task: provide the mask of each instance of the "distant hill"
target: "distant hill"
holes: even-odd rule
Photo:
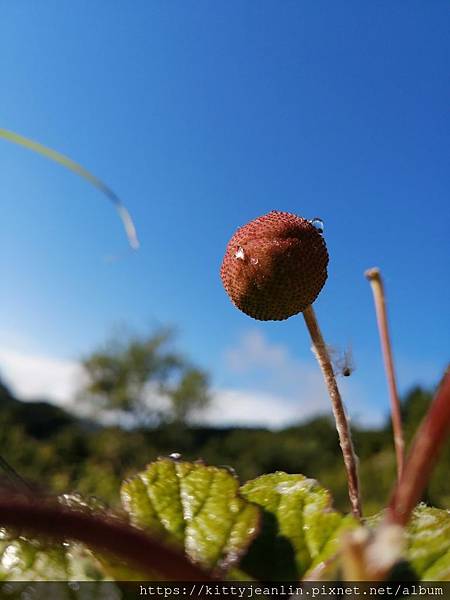
[[[92,421],[83,420],[65,410],[46,401],[21,402],[0,381],[0,454],[20,475],[38,489],[55,493],[77,491],[84,495],[93,495],[113,506],[118,504],[121,480],[132,475],[159,456],[179,452],[188,460],[202,459],[209,464],[234,468],[241,482],[277,470],[303,474],[318,480],[332,491],[336,507],[348,511],[348,493],[336,430],[331,415],[317,417],[279,431],[271,431],[261,428],[241,428],[190,427],[169,424],[155,428],[124,429],[118,426],[102,426]],[[385,426],[376,430],[353,429],[354,444],[360,460],[360,474],[365,514],[372,514],[385,505],[395,478],[395,461],[390,421],[387,417]],[[437,506],[450,508],[450,442],[444,449],[424,499]],[[406,439],[409,443],[432,398],[431,391],[415,388],[402,400]]]
[[[62,408],[51,403],[45,400],[22,401],[14,397],[12,393],[5,384],[0,381],[0,410],[3,418],[15,423],[20,424],[26,434],[36,439],[48,439],[59,433],[64,428],[75,425],[84,429],[94,426],[92,423],[80,419]]]

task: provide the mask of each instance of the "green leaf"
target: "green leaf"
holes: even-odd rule
[[[168,542],[182,547],[190,559],[217,574],[224,573],[239,560],[258,531],[259,517],[258,508],[242,499],[238,493],[239,484],[236,478],[226,469],[207,466],[201,463],[180,462],[169,459],[160,459],[147,467],[145,471],[122,485],[122,502],[134,524],[150,531]]]
[[[308,575],[317,567],[333,557],[338,552],[340,536],[343,532],[355,527],[356,522],[351,515],[344,516],[332,509],[330,493],[314,480],[308,479],[302,475],[292,475],[281,472],[265,475],[243,485],[240,492],[248,500],[259,505],[263,510],[262,530],[242,562],[240,567],[256,578],[266,581],[286,580],[291,581],[298,580]]]
[[[11,600],[28,597],[38,600],[46,600],[50,597],[56,600],[91,600],[102,597],[118,600],[122,599],[122,594],[114,583],[106,580],[110,578],[108,571],[104,568],[103,557],[93,553],[89,548],[77,542],[67,541],[62,542],[19,535],[15,532],[0,528],[0,595],[6,593]],[[66,495],[59,497],[61,503],[75,510],[105,512],[105,507],[99,502],[91,498],[86,500],[78,495]],[[37,587],[32,584],[37,581],[49,582],[44,586]],[[79,586],[79,582],[86,582],[84,586]]]
[[[2,529],[0,543],[0,581],[38,581],[42,580],[63,581],[96,581],[103,578],[100,568],[96,561],[90,552],[80,544],[48,542],[27,538],[21,536],[16,538],[10,535]]]
[[[407,538],[408,542],[407,559],[417,575],[422,580],[446,581],[450,580],[450,511],[429,507],[420,503],[413,512],[412,518],[407,528]]]
[[[413,580],[444,581],[450,581],[450,511],[427,506],[422,502],[414,510],[406,529],[406,547],[403,561],[394,569],[394,573]],[[382,523],[384,516],[384,511],[365,519],[366,525],[373,529]]]
[[[149,574],[141,572],[132,567],[122,560],[106,552],[99,552],[96,550],[88,550],[89,554],[95,559],[96,565],[100,568],[103,578],[108,580],[123,581],[143,581],[149,578]],[[64,505],[73,510],[101,515],[112,518],[117,517],[115,513],[110,511],[102,501],[95,497],[84,497],[77,493],[64,494],[59,497],[59,502]],[[159,574],[154,572],[154,580],[161,580],[165,579]]]

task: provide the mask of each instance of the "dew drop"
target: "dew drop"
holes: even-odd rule
[[[182,456],[181,453],[176,452],[169,454],[169,458],[176,461],[180,460]]]
[[[321,234],[323,233],[324,229],[324,224],[323,220],[317,217],[309,221],[317,231]]]
[[[235,254],[235,258],[240,260],[244,260],[245,259],[245,255],[244,250],[243,248],[239,246]]]
[[[222,468],[228,471],[231,475],[236,476],[236,472],[234,468],[228,465],[219,465],[219,468]]]
[[[1,564],[7,571],[18,565],[20,561],[18,554],[18,547],[12,544],[7,546],[2,555],[1,560]]]
[[[254,265],[257,265],[259,261],[258,258],[251,258],[250,262]]]

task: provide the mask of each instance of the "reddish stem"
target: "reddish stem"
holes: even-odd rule
[[[392,349],[389,333],[384,288],[380,272],[378,268],[373,268],[366,271],[365,274],[371,285],[373,293],[384,362],[390,397],[392,422],[394,438],[394,443],[397,465],[397,480],[401,477],[404,465],[404,441],[401,416],[401,409],[396,382]]]
[[[392,522],[405,525],[408,521],[413,510],[420,498],[427,484],[435,462],[450,430],[450,370],[447,369],[434,400],[415,437],[404,468],[403,474],[392,495],[388,511],[388,519]]]
[[[55,502],[44,499],[31,498],[25,495],[15,496],[0,494],[0,525],[18,530],[27,534],[59,540],[71,539],[84,543],[90,548],[116,556],[145,574],[153,577],[156,571],[161,578],[171,581],[211,581],[210,577],[201,569],[190,562],[186,557],[132,526],[118,519],[70,509]]]

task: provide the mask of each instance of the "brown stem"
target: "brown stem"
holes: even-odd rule
[[[204,571],[190,562],[180,553],[170,548],[136,528],[117,518],[105,517],[67,508],[51,500],[34,498],[24,495],[15,496],[0,494],[0,525],[33,535],[58,540],[72,539],[83,543],[93,549],[115,555],[145,574],[152,576],[157,573],[164,579],[176,581],[210,581],[211,579]]]
[[[389,333],[386,308],[384,288],[380,272],[378,268],[373,268],[366,271],[365,274],[371,285],[373,293],[376,311],[379,334],[381,342],[383,356],[390,397],[391,411],[397,467],[397,480],[401,477],[404,464],[404,440],[401,417],[401,411],[396,382],[392,350]]]
[[[330,358],[328,350],[321,333],[313,307],[309,306],[304,310],[303,315],[313,343],[313,348],[320,367],[321,368],[331,401],[344,462],[347,476],[349,492],[349,496],[353,514],[358,518],[362,516],[358,476],[357,459],[353,446],[350,429]]]
[[[412,511],[418,502],[431,474],[435,462],[442,446],[446,440],[450,429],[450,367],[446,372],[432,404],[419,429],[416,434],[401,477],[392,495],[388,512],[388,520],[404,526],[408,521]]]

